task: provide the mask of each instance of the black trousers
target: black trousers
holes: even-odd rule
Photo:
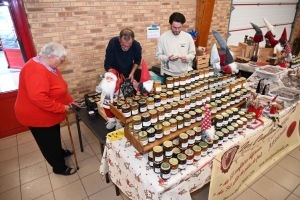
[[[60,124],[56,124],[56,125],[49,127],[29,127],[43,155],[47,161],[52,167],[53,168],[53,172],[59,174],[63,173],[66,171],[67,167],[65,163],[63,152],[64,150],[62,149],[60,133]]]

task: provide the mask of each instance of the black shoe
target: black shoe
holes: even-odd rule
[[[71,152],[68,150],[63,150],[63,156],[66,157],[67,157],[73,154],[73,152]]]
[[[68,167],[64,173],[55,173],[55,174],[67,176],[71,175],[77,172],[77,170],[73,168]]]

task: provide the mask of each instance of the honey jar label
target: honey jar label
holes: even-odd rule
[[[207,155],[207,151],[201,151],[201,155],[202,157]]]
[[[154,106],[155,104],[155,107],[160,107],[161,106],[161,102],[155,102]]]
[[[180,95],[180,98],[183,99],[185,98],[185,95]]]
[[[155,124],[157,122],[157,118],[152,118],[151,121],[152,124]]]
[[[195,79],[196,81],[199,80],[200,76],[199,78],[199,74],[198,76],[195,76]]]
[[[178,173],[178,168],[176,169],[171,169],[171,174],[174,175]]]
[[[135,125],[134,126],[134,130],[140,130],[142,127],[142,122],[141,124]]]
[[[191,118],[191,123],[195,123],[196,121],[196,119]]]
[[[161,87],[156,87],[155,90],[156,92],[160,92],[161,91]]]
[[[177,113],[178,115],[178,110],[172,110],[172,114],[176,115]]]
[[[174,102],[175,101],[179,101],[180,99],[180,97],[173,97]]]
[[[151,121],[149,120],[150,121],[145,121],[142,123],[144,127],[147,127],[151,125]]]
[[[195,143],[195,139],[189,139],[188,142],[188,144],[192,144],[191,145]]]
[[[164,135],[169,135],[170,134],[170,130],[166,130],[165,132],[164,130]]]
[[[191,95],[191,93],[186,93],[185,97],[186,95],[186,98],[189,98]]]
[[[197,161],[201,159],[201,155],[197,155],[197,157],[195,154],[194,159],[195,160]]]
[[[164,104],[162,105],[167,104],[167,100],[161,100],[161,104]]]
[[[181,149],[182,148],[184,149],[188,147],[188,143],[186,142],[187,143],[182,143],[181,145]]]
[[[193,163],[193,159],[189,160],[186,160],[186,164],[191,165]]]
[[[173,84],[167,84],[167,88],[173,88]]]
[[[175,132],[177,129],[177,127],[172,127],[170,128],[171,132]]]
[[[166,174],[161,174],[161,178],[164,179],[169,179],[171,175],[170,173]]]
[[[216,95],[212,94],[212,99],[215,99]]]
[[[173,151],[172,150],[170,151],[165,151],[165,156],[168,157],[172,156],[173,155]]]
[[[178,167],[179,169],[184,170],[186,168],[186,164],[179,164]]]
[[[162,155],[158,157],[154,157],[155,160],[153,161],[157,162],[161,162],[163,159],[163,155]]]
[[[185,105],[185,110],[189,110],[190,109],[190,105]]]
[[[190,84],[191,83],[191,79],[187,79],[186,82],[186,84]]]
[[[227,105],[222,105],[221,107],[222,109],[226,109]]]
[[[196,117],[196,121],[201,121],[202,117]]]
[[[196,104],[195,103],[191,103],[190,106],[191,108],[192,106],[192,108],[196,106]]]
[[[172,113],[165,113],[165,117],[168,118],[170,118],[172,115]]]
[[[172,103],[173,102],[173,98],[168,98],[167,101],[168,103]]]
[[[161,121],[165,119],[165,115],[159,115],[159,120]]]
[[[200,136],[196,135],[195,138],[196,141],[200,141],[201,139],[201,134]]]
[[[179,112],[185,112],[185,108],[179,108],[179,110],[178,108]]]
[[[228,137],[230,139],[234,138],[233,137],[233,134],[229,134]]]
[[[137,115],[138,114],[138,110],[132,110],[132,115]]]
[[[174,82],[174,86],[176,87],[179,86],[179,82]]]
[[[198,76],[200,77],[198,78],[204,78],[204,75],[202,74]]]
[[[154,104],[150,105],[147,106],[149,110],[154,109]]]
[[[159,139],[163,137],[162,133],[158,134],[155,134],[155,138]]]
[[[202,101],[196,101],[196,105],[199,105],[197,106],[202,105]]]
[[[218,127],[222,127],[223,123],[221,122],[219,122],[215,125]]]
[[[140,111],[142,112],[146,112],[147,111],[147,107],[140,107]]]

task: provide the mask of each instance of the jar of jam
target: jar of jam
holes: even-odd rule
[[[187,132],[186,132],[188,136],[188,146],[193,146],[195,142],[195,131],[191,130],[187,130]]]
[[[187,148],[188,146],[188,135],[186,133],[183,133],[179,134],[179,148],[183,150]]]
[[[196,99],[196,107],[198,107],[202,105],[202,94],[197,94],[195,95]]]
[[[190,86],[186,86],[185,88],[186,94],[185,92],[185,97],[188,98],[191,96],[191,87]]]
[[[215,88],[211,88],[211,94],[212,94],[211,98],[214,100],[216,97],[216,89]]]
[[[243,121],[239,120],[236,121],[236,122],[238,125],[238,133],[241,134],[242,134],[243,130]]]
[[[158,119],[158,117],[157,110],[153,109],[151,110],[149,110],[150,117],[151,121],[151,124],[154,125],[157,123]]]
[[[190,71],[192,72],[189,72],[191,80],[191,84],[192,83],[195,81],[195,77],[196,75],[195,71]]]
[[[164,121],[162,124],[163,128],[163,134],[165,135],[169,135],[170,133],[170,123],[168,121]]]
[[[134,131],[140,131],[142,128],[142,120],[141,116],[137,115],[138,116],[134,116],[133,119],[133,127]]]
[[[236,104],[240,102],[240,98],[241,94],[239,92],[235,92],[234,94],[236,97],[236,101],[235,102]]]
[[[147,106],[148,110],[154,109],[154,98],[152,97],[148,97],[147,100]]]
[[[207,150],[208,146],[206,142],[202,141],[199,143],[199,145],[201,148],[201,156],[203,157],[207,155]]]
[[[180,153],[180,155],[179,153],[177,157],[178,161],[178,165],[179,163],[178,167],[180,170],[184,170],[186,168],[186,164],[187,160],[186,161],[187,158],[185,154]]]
[[[229,107],[231,104],[231,98],[232,97],[228,96],[223,97],[227,100],[227,104],[226,107]]]
[[[170,131],[173,132],[177,131],[177,120],[173,118],[172,117],[169,121],[170,125]]]
[[[224,111],[221,115],[223,116],[223,126],[226,127],[227,126],[229,122],[228,123],[229,115],[225,112]]]
[[[228,140],[229,134],[229,130],[226,128],[222,128],[221,131],[223,134],[223,142],[227,142]]]
[[[163,121],[165,118],[165,111],[164,107],[158,107],[157,110],[158,115],[158,119],[159,121]]]
[[[208,80],[203,80],[204,84],[204,90],[205,90],[209,89],[208,82]]]
[[[130,134],[134,134],[133,124],[132,123],[128,123],[128,130]]]
[[[195,109],[196,115],[196,121],[198,122],[202,120],[202,110],[200,109]]]
[[[167,102],[169,103],[173,102],[173,92],[171,91],[167,91]]]
[[[163,159],[163,148],[160,146],[154,146],[153,149],[153,154],[154,162],[161,162]]]
[[[189,85],[191,82],[191,77],[189,73],[186,73],[185,76],[186,81],[186,85]]]
[[[167,104],[167,94],[165,93],[161,93],[160,96],[161,101],[161,105],[163,105]]]
[[[197,145],[194,145],[192,148],[192,149],[194,152],[194,161],[196,161],[200,160],[201,156],[201,147]]]
[[[231,108],[231,109],[233,112],[233,121],[236,121],[237,120],[239,115],[238,114],[238,109],[236,108]]]
[[[224,135],[221,131],[217,131],[216,134],[219,138],[218,142],[218,146],[222,146],[223,144],[223,139]]]
[[[231,126],[227,126],[228,132],[229,130],[228,135],[228,139],[232,139],[234,136],[234,127],[230,125]]]
[[[200,92],[204,91],[204,81],[198,81],[198,82],[200,85]]]
[[[127,118],[131,116],[131,112],[129,104],[123,104],[122,107],[122,111],[123,115]]]
[[[232,110],[226,110],[226,112],[228,115],[228,121],[230,124],[233,120],[233,114]]]
[[[126,104],[125,103],[124,101],[119,100],[117,103],[117,109],[122,112],[122,105]],[[90,99],[90,101],[91,101],[91,100]]]
[[[133,101],[131,104],[131,114],[133,115],[137,115],[139,112],[138,107],[138,103]]]
[[[194,127],[193,130],[195,133],[195,143],[199,144],[200,140],[201,142],[202,132],[200,127]]]
[[[185,86],[186,84],[186,79],[185,75],[181,75],[180,77],[179,75],[180,85],[181,86]]]
[[[238,129],[239,125],[236,123],[231,123],[231,126],[234,127],[234,135],[232,136],[236,137],[238,134]]]
[[[139,108],[141,113],[143,113],[147,111],[147,105],[145,100],[141,99],[142,100],[139,100],[138,104],[139,102]]]
[[[173,145],[171,141],[164,141],[163,144],[164,156],[167,157],[171,157],[173,154]]]
[[[178,130],[183,128],[184,120],[183,122],[183,117],[182,116],[178,116],[176,117],[177,123],[177,128]]]
[[[213,140],[209,138],[209,139],[206,140],[207,146],[207,153],[211,153],[213,150]]]
[[[190,109],[195,109],[196,105],[196,96],[192,96],[188,99],[190,99]]]
[[[163,136],[163,129],[161,128],[163,128],[161,124],[157,124],[154,126],[155,132],[155,138],[158,139],[162,138]]]
[[[167,93],[168,90],[167,89],[163,89],[162,88],[161,93]],[[164,85],[163,84],[163,86],[164,86]]]
[[[204,77],[207,78],[209,77],[209,68],[204,68]]]
[[[160,174],[161,172],[161,164],[164,162],[162,161],[158,162],[153,162],[153,169],[155,173]]]
[[[193,164],[194,160],[194,151],[190,149],[186,149],[185,151],[186,159],[186,164],[189,165]]]
[[[221,115],[216,115],[215,119],[215,123],[216,129],[220,129],[219,130],[223,127],[223,116]]]
[[[207,98],[206,100],[207,93],[206,95],[206,89],[205,92],[200,93],[202,94],[202,104],[206,103]]]
[[[195,123],[196,121],[196,112],[194,111],[189,111],[189,115],[191,116],[191,124]]]
[[[166,85],[167,89],[173,89],[174,84],[173,83],[174,79],[173,81],[173,77],[167,77],[166,80]]]
[[[173,101],[177,102],[178,101],[180,100],[180,91],[178,90],[173,90]]]
[[[246,130],[248,120],[244,117],[240,117],[240,119],[243,123],[243,130]]]
[[[154,83],[153,87],[154,91],[154,93],[159,94],[160,93],[162,88],[161,87],[161,81],[159,80],[155,80]]]
[[[170,119],[172,116],[172,106],[168,104],[167,104],[163,106],[165,110],[165,119]]]
[[[147,133],[148,141],[149,143],[154,142],[156,138],[155,137],[155,129],[151,127],[149,127],[149,129],[148,127],[146,131]]]
[[[213,67],[209,67],[209,77],[212,77],[214,74],[214,68]]]
[[[150,114],[147,112],[146,112],[142,114],[142,121],[143,127],[149,127],[151,125],[151,121]]]
[[[241,90],[243,97],[242,99],[246,99],[247,97],[247,90],[245,89],[243,89]]]
[[[245,116],[247,120],[247,126],[251,126],[252,124],[253,116],[250,114],[246,114]]]
[[[191,89],[191,96],[196,94],[196,86],[193,84],[190,85]]]
[[[204,71],[205,70],[201,69],[199,71],[199,78],[202,79],[204,78]]]
[[[171,174],[174,175],[178,173],[178,161],[177,157],[175,158],[171,158],[169,161],[169,163],[171,167]]]
[[[178,112],[178,110],[179,106],[177,102],[173,102],[171,103],[172,109],[172,116],[173,118],[177,116]]]
[[[161,105],[161,100],[160,95],[154,95],[154,106],[156,107],[160,107]]]
[[[179,86],[180,80],[179,82],[179,78],[180,77],[177,76],[173,77],[173,82],[174,88],[178,88]]]
[[[214,87],[214,79],[210,78],[209,80],[208,78],[209,87],[210,89]]]
[[[183,115],[184,121],[184,126],[187,127],[191,125],[191,115],[189,114],[185,114]]]
[[[216,87],[216,98],[219,98],[217,99],[221,98],[222,94],[221,91],[222,93],[222,88],[220,87]]]
[[[138,139],[144,147],[146,145],[148,144],[148,140],[147,133],[146,131],[140,131],[138,135]]]
[[[219,137],[216,135],[214,135],[213,142],[213,149],[217,149],[218,147],[218,143]]]
[[[184,98],[183,100],[185,103],[185,111],[183,112],[188,111],[190,110],[190,98]]]
[[[153,155],[153,151],[150,151],[148,154],[148,163],[150,167],[153,167],[153,160],[154,162]]]
[[[220,100],[216,100],[215,102],[217,105],[217,112],[221,111],[222,109],[222,101]]]
[[[173,156],[171,157],[176,158],[177,158],[178,154],[181,152],[179,148],[178,147],[174,147],[173,150]],[[174,139],[173,141],[173,147],[174,145]]]
[[[222,104],[221,109],[223,109],[223,110],[227,108],[227,99],[223,98],[221,98],[221,100]]]
[[[184,99],[186,96],[186,92],[185,88],[179,88],[180,94],[180,99]]]
[[[212,102],[210,103],[211,107],[211,112],[212,114],[216,114],[217,112],[217,104],[214,102]]]
[[[181,115],[182,114],[185,112],[185,101],[181,100],[179,101],[178,102],[178,111]]]

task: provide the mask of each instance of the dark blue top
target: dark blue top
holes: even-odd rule
[[[118,37],[115,37],[110,40],[108,45],[106,49],[106,54],[104,63],[104,67],[106,71],[107,71],[112,68],[117,70],[121,75],[121,73],[126,77],[124,78],[128,78],[134,64],[140,65],[141,61],[142,53],[142,49],[140,43],[135,40],[133,41],[132,45],[129,49],[128,51],[123,51],[121,47],[120,42]]]

